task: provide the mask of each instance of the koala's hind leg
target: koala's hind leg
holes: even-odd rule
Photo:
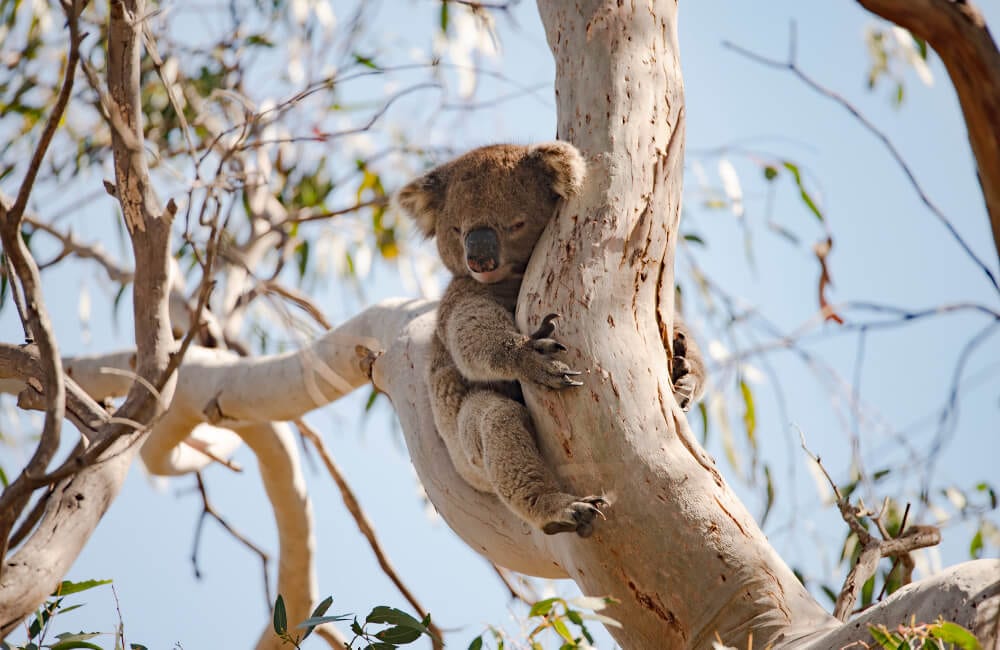
[[[429,379],[429,386],[432,394],[431,405],[436,427],[449,452],[452,463],[458,473],[465,481],[478,490],[490,493],[494,492],[491,482],[484,469],[481,449],[468,448],[463,442],[459,432],[459,413],[469,390],[464,378],[446,356],[432,361]]]
[[[592,534],[594,517],[602,516],[600,508],[607,504],[601,497],[591,496],[581,498],[562,492],[557,481],[540,456],[535,440],[530,414],[524,405],[501,394],[490,390],[471,390],[462,404],[458,419],[459,435],[466,451],[481,450],[483,465],[497,495],[515,513],[547,534],[563,532],[575,532],[583,538]]]

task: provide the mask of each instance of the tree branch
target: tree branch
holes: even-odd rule
[[[931,46],[941,58],[957,93],[968,132],[969,141],[977,162],[978,176],[991,224],[996,252],[1000,256],[1000,140],[997,136],[997,126],[1000,122],[1000,54],[982,15],[971,2],[952,0],[858,0],[858,4],[872,12],[908,30]]]
[[[966,254],[984,273],[996,292],[1000,294],[1000,286],[994,274],[987,264],[977,256],[946,215],[927,195],[899,151],[887,136],[871,122],[852,104],[840,95],[820,84],[800,68],[794,58],[784,61],[780,61],[757,54],[728,41],[724,41],[722,45],[755,62],[770,67],[790,71],[811,89],[839,104],[853,116],[862,126],[880,140],[901,169],[925,206],[933,213]],[[1000,184],[1000,171],[998,171],[998,184]],[[794,57],[794,47],[789,50]],[[998,254],[1000,254],[1000,243],[998,243]],[[1000,111],[996,114],[1000,120]]]

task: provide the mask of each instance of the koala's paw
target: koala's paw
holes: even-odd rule
[[[566,347],[550,337],[555,331],[554,320],[558,318],[559,314],[549,314],[543,318],[542,323],[524,344],[519,364],[523,380],[535,382],[555,389],[583,385],[580,381],[572,378],[582,373],[571,369],[566,363],[552,357],[556,354],[566,351]]]
[[[675,331],[673,343],[672,379],[673,391],[680,407],[685,411],[689,410],[695,397],[701,389],[701,379],[687,358],[687,343],[685,335],[681,332]]]
[[[542,527],[543,532],[550,535],[565,532],[576,532],[580,537],[587,538],[593,533],[593,523],[596,517],[605,518],[602,509],[608,505],[604,498],[596,496],[578,498],[567,495],[561,495],[564,501],[555,511],[552,516]]]

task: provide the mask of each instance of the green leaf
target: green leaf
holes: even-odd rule
[[[297,262],[297,268],[300,280],[305,277],[309,259],[310,245],[308,240],[303,240],[294,250]]]
[[[861,605],[866,606],[872,603],[874,594],[875,576],[873,575],[863,584],[861,594]]]
[[[885,650],[897,650],[900,643],[904,641],[895,634],[890,632],[883,626],[868,625],[868,630],[874,640]]]
[[[0,312],[6,303],[6,297],[8,290],[8,279],[5,271],[0,277]],[[4,475],[4,481],[3,485],[6,489],[7,485],[6,477]]]
[[[760,520],[760,526],[763,527],[774,503],[775,495],[775,491],[771,473],[769,466],[766,463],[763,468],[764,474],[766,481],[766,487],[765,491],[766,497],[765,508]]]
[[[410,615],[398,609],[385,606],[375,606],[366,618],[366,623],[381,623],[404,627],[432,637],[436,638],[425,625]]]
[[[9,481],[7,476],[5,472],[1,466],[0,469],[0,483],[4,489],[9,486]]]
[[[349,615],[324,617],[326,612],[332,604],[333,600],[332,596],[328,596],[316,606],[311,615],[307,620],[297,625],[297,628],[306,629],[303,640],[309,636],[317,625],[327,622],[350,620],[352,617]]]
[[[78,582],[63,581],[51,595],[54,596],[64,596],[88,590],[100,586],[112,583],[112,580],[108,579],[106,580],[90,580]]]
[[[975,487],[976,490],[980,492],[984,492],[988,493],[990,500],[990,509],[997,509],[998,501],[997,495],[993,488],[987,482],[980,482]]]
[[[314,617],[318,617],[323,616],[332,604],[333,601],[332,596],[329,596],[320,602],[314,610],[311,616]]]
[[[684,240],[693,243],[703,246],[706,246],[704,240],[698,235],[692,233],[688,233],[683,236]]]
[[[314,627],[322,624],[334,622],[340,622],[352,620],[353,616],[349,614],[342,615],[318,616],[312,616],[297,625],[296,628],[307,629],[311,632]]]
[[[28,639],[30,640],[39,635],[53,613],[59,609],[62,598],[45,603],[40,611],[39,610],[35,617],[29,625],[28,630]]]
[[[365,56],[355,52],[352,56],[353,56],[354,61],[362,65],[371,69],[378,70],[379,66],[377,65],[372,57]]]
[[[748,384],[742,379],[739,380],[739,386],[744,405],[744,409],[743,420],[747,434],[748,439],[752,446],[756,447],[755,434],[756,422],[754,398]]]
[[[575,645],[575,639],[570,632],[565,623],[561,618],[554,618],[552,621],[552,627],[563,639],[570,643]]]
[[[383,630],[375,634],[375,637],[385,642],[397,645],[403,645],[411,643],[422,636],[422,631],[398,625]]]
[[[481,635],[472,640],[467,650],[482,650],[483,646],[483,642],[482,635]]]
[[[130,643],[130,650],[148,650],[148,647],[142,644],[136,643]]]
[[[838,595],[833,589],[826,585],[822,585],[821,589],[831,602],[835,604],[838,599]]]
[[[983,537],[981,528],[976,531],[976,532],[970,543],[969,554],[972,559],[977,559],[979,558],[984,547]]]
[[[789,161],[784,161],[783,166],[791,172],[793,176],[800,193],[801,198],[806,205],[820,221],[825,220],[817,205],[804,186],[800,172],[796,165]]]
[[[972,633],[963,627],[953,622],[941,621],[931,627],[930,632],[931,636],[944,642],[954,644],[962,650],[983,650],[979,642]]]
[[[373,388],[370,393],[365,405],[364,410],[367,414],[373,407],[377,399],[379,392],[377,389]]]
[[[89,642],[90,639],[100,636],[100,633],[88,633],[80,632],[78,633],[63,633],[56,635],[57,642],[47,646],[52,650],[70,650],[76,648],[82,648],[90,650],[102,650],[100,646]]]
[[[536,602],[532,606],[528,615],[529,617],[544,616],[548,614],[552,609],[555,603],[561,599],[555,597]]]
[[[926,61],[928,54],[928,46],[926,41],[922,39],[911,33],[910,35],[917,47],[918,52],[922,59]]]
[[[245,43],[249,46],[257,46],[269,48],[274,48],[274,43],[262,34],[253,34],[246,39]]]
[[[767,181],[773,181],[779,174],[779,169],[772,165],[766,165],[764,168],[764,176]]]
[[[287,618],[285,606],[282,595],[278,594],[274,607],[273,618],[273,627],[277,635],[282,636],[287,633]]]
[[[440,28],[443,33],[447,33],[448,24],[449,20],[449,11],[448,0],[443,0],[441,4],[440,15]]]
[[[902,105],[904,98],[904,87],[902,83],[897,83],[896,93],[895,97],[895,101],[897,106]]]
[[[709,428],[709,423],[708,410],[704,400],[698,403],[697,407],[700,415],[703,429],[701,443],[704,447],[705,443],[706,445]]]

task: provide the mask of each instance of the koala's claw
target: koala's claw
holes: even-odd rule
[[[568,349],[564,345],[550,338],[533,338],[530,341],[530,346],[535,350],[542,354],[549,355],[559,352],[564,352]]]
[[[584,385],[579,381],[572,378],[582,373],[572,369],[562,361],[552,358],[555,354],[567,351],[566,346],[551,338],[555,330],[554,321],[561,316],[556,313],[550,313],[544,317],[539,327],[524,344],[527,354],[522,359],[520,366],[523,380],[535,382],[554,389]]]
[[[593,522],[596,517],[606,518],[601,508],[608,505],[604,498],[596,496],[589,496],[574,501],[562,509],[558,519],[546,523],[543,527],[543,532],[550,535],[565,532],[575,532],[582,538],[589,537],[593,531]]]
[[[546,339],[550,338],[555,329],[554,321],[562,316],[557,313],[550,313],[543,318],[542,322],[536,331],[531,336],[532,339]]]

